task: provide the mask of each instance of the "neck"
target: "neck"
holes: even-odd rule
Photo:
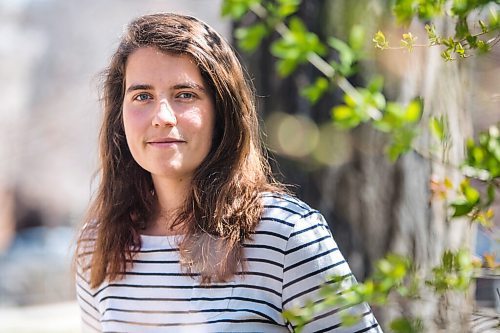
[[[142,232],[148,235],[167,235],[178,234],[180,231],[178,225],[175,229],[171,226],[176,218],[177,211],[182,208],[185,202],[191,183],[191,179],[181,179],[175,180],[152,176],[157,202],[157,212],[147,224],[146,229]]]

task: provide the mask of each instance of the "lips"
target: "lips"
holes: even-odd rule
[[[172,138],[166,137],[168,138],[154,138],[147,140],[147,144],[154,145],[170,145],[175,144],[186,143],[186,141],[178,138]]]
[[[165,139],[154,139],[146,141],[149,143],[182,143],[186,141],[179,139],[167,138]]]

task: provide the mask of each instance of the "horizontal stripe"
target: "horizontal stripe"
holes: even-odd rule
[[[231,319],[221,319],[217,320],[203,321],[191,323],[149,323],[129,321],[113,319],[108,320],[104,320],[101,322],[110,322],[123,323],[127,324],[144,326],[155,327],[161,327],[184,326],[196,326],[209,324],[220,323],[267,323],[270,321],[261,319],[252,318],[250,319],[237,320]]]
[[[194,312],[190,310],[174,310],[170,311],[148,310],[137,310],[129,309],[111,308],[107,308],[104,313],[109,312],[120,312],[140,314],[175,314],[179,315],[186,314],[191,314]],[[269,316],[257,310],[244,308],[245,309],[223,308],[211,309],[202,309],[196,312],[199,313],[209,313],[216,312],[227,313],[244,312],[253,313],[271,322],[276,322]]]
[[[341,261],[337,262],[328,266],[322,268],[313,272],[306,274],[295,279],[283,285],[283,289],[287,288],[292,285],[303,280],[326,271],[339,265],[345,263],[345,259]]]
[[[300,208],[304,210],[310,210],[311,208],[307,206],[302,203],[302,204],[295,200],[291,199],[291,197],[286,195],[283,195],[271,194],[269,195],[264,195],[263,198],[272,198],[277,199],[281,201],[285,201],[285,202],[293,204]]]
[[[301,245],[291,249],[285,251],[285,254],[288,255],[292,253],[302,249],[311,245],[320,243],[324,240],[328,239],[332,236],[328,235],[326,235],[322,237],[306,243],[302,244]]]
[[[221,284],[204,285],[144,285],[124,284],[116,283],[112,283],[107,285],[92,295],[94,297],[98,296],[101,292],[111,287],[129,288],[148,289],[168,289],[179,290],[208,289],[242,288],[259,290],[268,292],[276,295],[281,297],[281,293],[273,289],[262,286],[247,284],[228,284],[220,285]]]
[[[246,244],[246,243],[242,245],[245,248],[262,249],[266,249],[271,250],[277,252],[281,254],[285,254],[285,251],[281,249],[270,245],[252,244]]]
[[[127,260],[127,262],[135,263],[154,264],[180,264],[180,260],[137,260],[133,259],[135,260]]]
[[[157,272],[142,272],[128,271],[124,273],[126,274],[124,275],[129,275],[150,276],[182,276],[197,277],[201,275],[198,273],[179,273]],[[277,277],[271,274],[260,272],[250,271],[246,271],[244,272],[236,272],[235,276],[236,275],[240,275],[238,276],[245,275],[243,276],[253,275],[266,277],[280,282],[283,280],[279,277]]]
[[[246,261],[249,262],[257,262],[270,264],[278,267],[283,268],[283,263],[281,263],[267,259],[261,258],[247,258]]]
[[[260,272],[248,271],[244,271],[246,272],[237,272],[236,275],[242,275],[246,277],[247,276],[251,275],[260,276],[272,279],[277,281],[281,283],[283,278],[275,276],[271,274]]]
[[[334,248],[329,250],[328,250],[316,255],[305,259],[292,265],[288,266],[284,268],[284,272],[288,272],[287,271],[295,268],[304,264],[309,263],[314,260],[319,258],[324,257],[336,251],[338,251],[338,248]]]
[[[135,263],[148,264],[180,264],[180,260],[132,260],[127,262]],[[244,258],[244,261],[249,262],[259,262],[271,264],[279,267],[283,267],[283,264],[271,260],[260,258]]]
[[[267,209],[278,209],[297,215],[303,218],[305,218],[313,214],[318,213],[318,211],[314,210],[308,210],[304,212],[302,212],[296,211],[287,207],[280,206],[276,205],[264,205],[264,208]]]
[[[175,252],[179,252],[179,249],[177,248],[162,248],[158,249],[147,249],[149,250],[142,249],[135,251],[130,251],[133,253],[164,253]]]
[[[100,299],[99,302],[102,302],[109,299],[124,300],[147,302],[161,301],[162,302],[180,302],[199,301],[212,302],[228,300],[237,300],[242,301],[262,304],[267,306],[281,313],[281,309],[269,302],[262,300],[244,297],[235,296],[221,297],[194,297],[178,298],[170,297],[172,298],[153,297],[143,298],[139,297],[123,296],[114,296],[106,296]]]
[[[143,272],[127,271],[123,274],[126,275],[131,275],[150,276],[177,276],[196,277],[201,275],[198,273],[181,272],[177,273],[159,272]]]
[[[355,331],[357,332],[352,332],[355,333],[363,333],[375,328],[378,328],[379,326],[379,324],[377,323],[372,324],[374,325]]]
[[[93,251],[87,251],[79,253],[77,257],[80,259],[81,257],[85,257],[90,256],[93,254]]]
[[[314,285],[313,287],[303,290],[302,292],[296,293],[291,297],[287,299],[283,300],[283,306],[295,300],[296,299],[308,294],[312,294],[312,293],[317,291],[318,290],[323,286],[321,285]],[[322,285],[328,285],[336,283],[335,281],[331,280],[330,280],[326,282]],[[351,273],[344,276],[342,276],[342,278],[346,278],[354,275]]]
[[[314,225],[304,229],[296,231],[292,233],[291,233],[289,237],[292,238],[295,236],[296,236],[305,232],[313,230],[317,228],[325,228],[326,226],[322,224],[314,224]]]
[[[332,329],[336,329],[341,327],[342,326],[342,322],[339,323],[331,326],[318,331],[315,331],[319,333],[327,332],[331,332]],[[360,333],[365,332],[373,328],[375,328],[379,325],[376,323],[368,327],[362,329],[351,333]],[[366,317],[367,315],[371,314],[371,311],[369,311],[362,314],[362,317]]]
[[[274,232],[266,231],[257,231],[252,234],[257,235],[269,235],[275,237],[280,238],[286,241],[287,239],[288,241],[288,237],[285,236]]]
[[[294,224],[281,219],[280,219],[273,217],[269,217],[263,216],[262,218],[261,216],[261,221],[268,221],[275,222],[292,227],[294,227]]]

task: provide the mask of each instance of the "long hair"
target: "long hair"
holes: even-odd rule
[[[283,187],[273,179],[261,143],[253,90],[229,44],[208,25],[192,17],[168,13],[160,13],[140,17],[130,23],[104,74],[103,97],[104,117],[100,134],[100,185],[88,211],[84,226],[78,240],[76,261],[90,238],[93,243],[90,265],[83,268],[90,271],[90,285],[95,288],[106,279],[111,281],[120,279],[130,263],[135,251],[141,246],[139,234],[141,229],[154,213],[156,201],[151,175],[134,161],[127,145],[122,118],[126,62],[130,54],[141,47],[153,47],[165,53],[188,55],[193,59],[210,91],[215,105],[216,120],[211,150],[193,175],[191,187],[184,204],[177,215],[174,224],[182,227],[183,236],[179,244],[182,268],[200,273],[203,282],[223,281],[233,276],[239,267],[243,267],[242,242],[250,237],[258,223],[263,210],[260,197],[263,191],[284,191]]]

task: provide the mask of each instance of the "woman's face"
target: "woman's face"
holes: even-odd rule
[[[212,98],[197,66],[189,56],[168,54],[151,47],[144,47],[136,50],[128,57],[125,75],[125,93],[123,103],[123,122],[128,146],[135,161],[143,168],[151,173],[154,179],[158,177],[179,180],[190,178],[209,152],[211,147],[215,120],[215,112]]]

